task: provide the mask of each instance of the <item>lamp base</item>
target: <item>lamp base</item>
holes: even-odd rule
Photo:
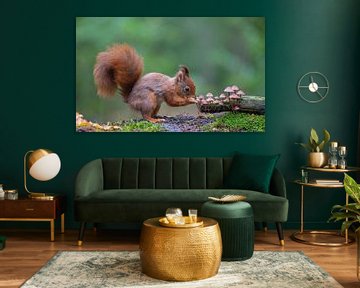
[[[51,195],[43,193],[38,193],[30,192],[29,194],[29,198],[39,200],[54,200],[55,196],[53,195]]]

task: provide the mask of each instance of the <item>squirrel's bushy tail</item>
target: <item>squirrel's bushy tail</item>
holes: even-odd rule
[[[126,44],[117,44],[112,46],[105,51],[98,54],[96,63],[93,72],[95,83],[97,87],[97,93],[102,97],[114,96],[118,88],[119,88],[123,97],[127,98],[136,82],[140,78],[143,71],[143,59],[138,54],[134,48]]]

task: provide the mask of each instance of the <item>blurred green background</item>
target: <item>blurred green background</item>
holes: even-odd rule
[[[76,17],[76,110],[83,114],[86,119],[96,122],[105,122],[140,118],[139,114],[131,110],[118,95],[110,99],[103,99],[97,96],[92,73],[97,54],[115,43],[127,43],[133,46],[144,59],[144,73],[157,72],[172,76],[176,73],[180,64],[187,65],[197,88],[196,95],[211,92],[215,95],[219,95],[226,86],[235,84],[242,88],[248,95],[256,95],[265,96],[265,17]],[[163,103],[159,115],[174,115],[182,113],[197,114],[197,109],[195,105],[173,108]]]

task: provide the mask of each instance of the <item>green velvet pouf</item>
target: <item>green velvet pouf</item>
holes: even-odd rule
[[[218,202],[208,201],[202,205],[201,212],[201,216],[216,219],[218,222],[220,227],[223,247],[222,260],[229,261],[245,260],[252,257],[254,249],[254,224],[253,211],[251,205],[246,202],[235,202],[223,204]]]

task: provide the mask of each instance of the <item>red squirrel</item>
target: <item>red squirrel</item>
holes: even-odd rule
[[[148,73],[141,77],[144,65],[142,57],[138,54],[134,48],[127,44],[115,44],[106,50],[98,54],[93,73],[98,95],[105,97],[110,97],[115,95],[118,89],[123,97],[125,102],[135,110],[141,112],[143,118],[153,123],[161,121],[163,119],[155,119],[163,100],[170,106],[184,106],[189,104],[196,103],[195,94],[196,87],[189,74],[189,69],[185,66],[181,66],[174,77],[170,77],[160,73]]]

